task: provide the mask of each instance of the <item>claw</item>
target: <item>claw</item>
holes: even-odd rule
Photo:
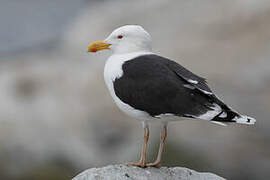
[[[161,166],[161,162],[153,162],[155,163],[150,163],[146,164],[146,167],[153,167],[160,168]]]
[[[128,166],[135,166],[139,167],[144,168],[146,167],[146,163],[140,161],[138,162],[129,162],[125,164]]]

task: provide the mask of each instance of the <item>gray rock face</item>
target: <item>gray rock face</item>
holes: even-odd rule
[[[71,180],[225,180],[223,178],[211,173],[201,173],[187,168],[179,167],[175,167],[171,168],[163,167],[159,169],[157,168],[147,168],[145,169],[137,167],[122,165],[109,165],[109,166],[98,168],[93,168],[86,170],[78,175]]]

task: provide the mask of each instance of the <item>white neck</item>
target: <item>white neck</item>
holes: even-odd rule
[[[121,77],[123,73],[122,68],[123,63],[127,61],[131,60],[139,56],[150,54],[154,54],[152,52],[148,51],[137,51],[139,52],[125,53],[120,53],[122,54],[115,53],[110,56],[107,60],[105,66],[104,72],[105,80],[107,75],[107,78],[112,80],[113,82],[115,79],[116,78]]]
[[[118,64],[119,62],[122,65],[124,62],[135,58],[139,56],[150,54],[154,54],[153,52],[149,51],[136,51],[136,52],[120,53],[114,53],[109,57],[107,61],[112,60],[110,59],[114,59],[113,62],[114,63]]]
[[[141,46],[139,46],[135,44],[130,44],[126,46],[122,45],[123,46],[119,47],[112,49],[113,50],[113,54],[127,54],[141,52],[150,52],[153,50],[149,47],[139,45]]]

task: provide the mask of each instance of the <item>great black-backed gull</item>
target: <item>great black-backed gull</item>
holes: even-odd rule
[[[110,93],[118,107],[124,112],[130,116],[141,121],[144,129],[144,141],[139,162],[128,164],[143,167],[153,166],[158,167],[161,165],[161,160],[165,139],[167,135],[167,125],[169,121],[179,120],[184,119],[182,117],[210,121],[222,125],[226,123],[254,124],[256,120],[250,117],[242,115],[233,110],[219,99],[209,88],[205,79],[196,75],[174,61],[156,54],[152,52],[152,47],[151,36],[141,26],[135,25],[126,25],[115,30],[104,40],[91,43],[88,47],[88,52],[95,52],[106,49],[111,49],[113,53],[106,62],[104,73],[105,81]],[[154,121],[162,123],[162,127],[159,151],[156,161],[152,163],[146,163],[146,151],[149,134],[149,123]]]

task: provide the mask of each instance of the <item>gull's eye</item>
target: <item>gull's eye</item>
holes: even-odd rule
[[[123,37],[123,35],[118,35],[117,37],[118,39],[122,39]]]

